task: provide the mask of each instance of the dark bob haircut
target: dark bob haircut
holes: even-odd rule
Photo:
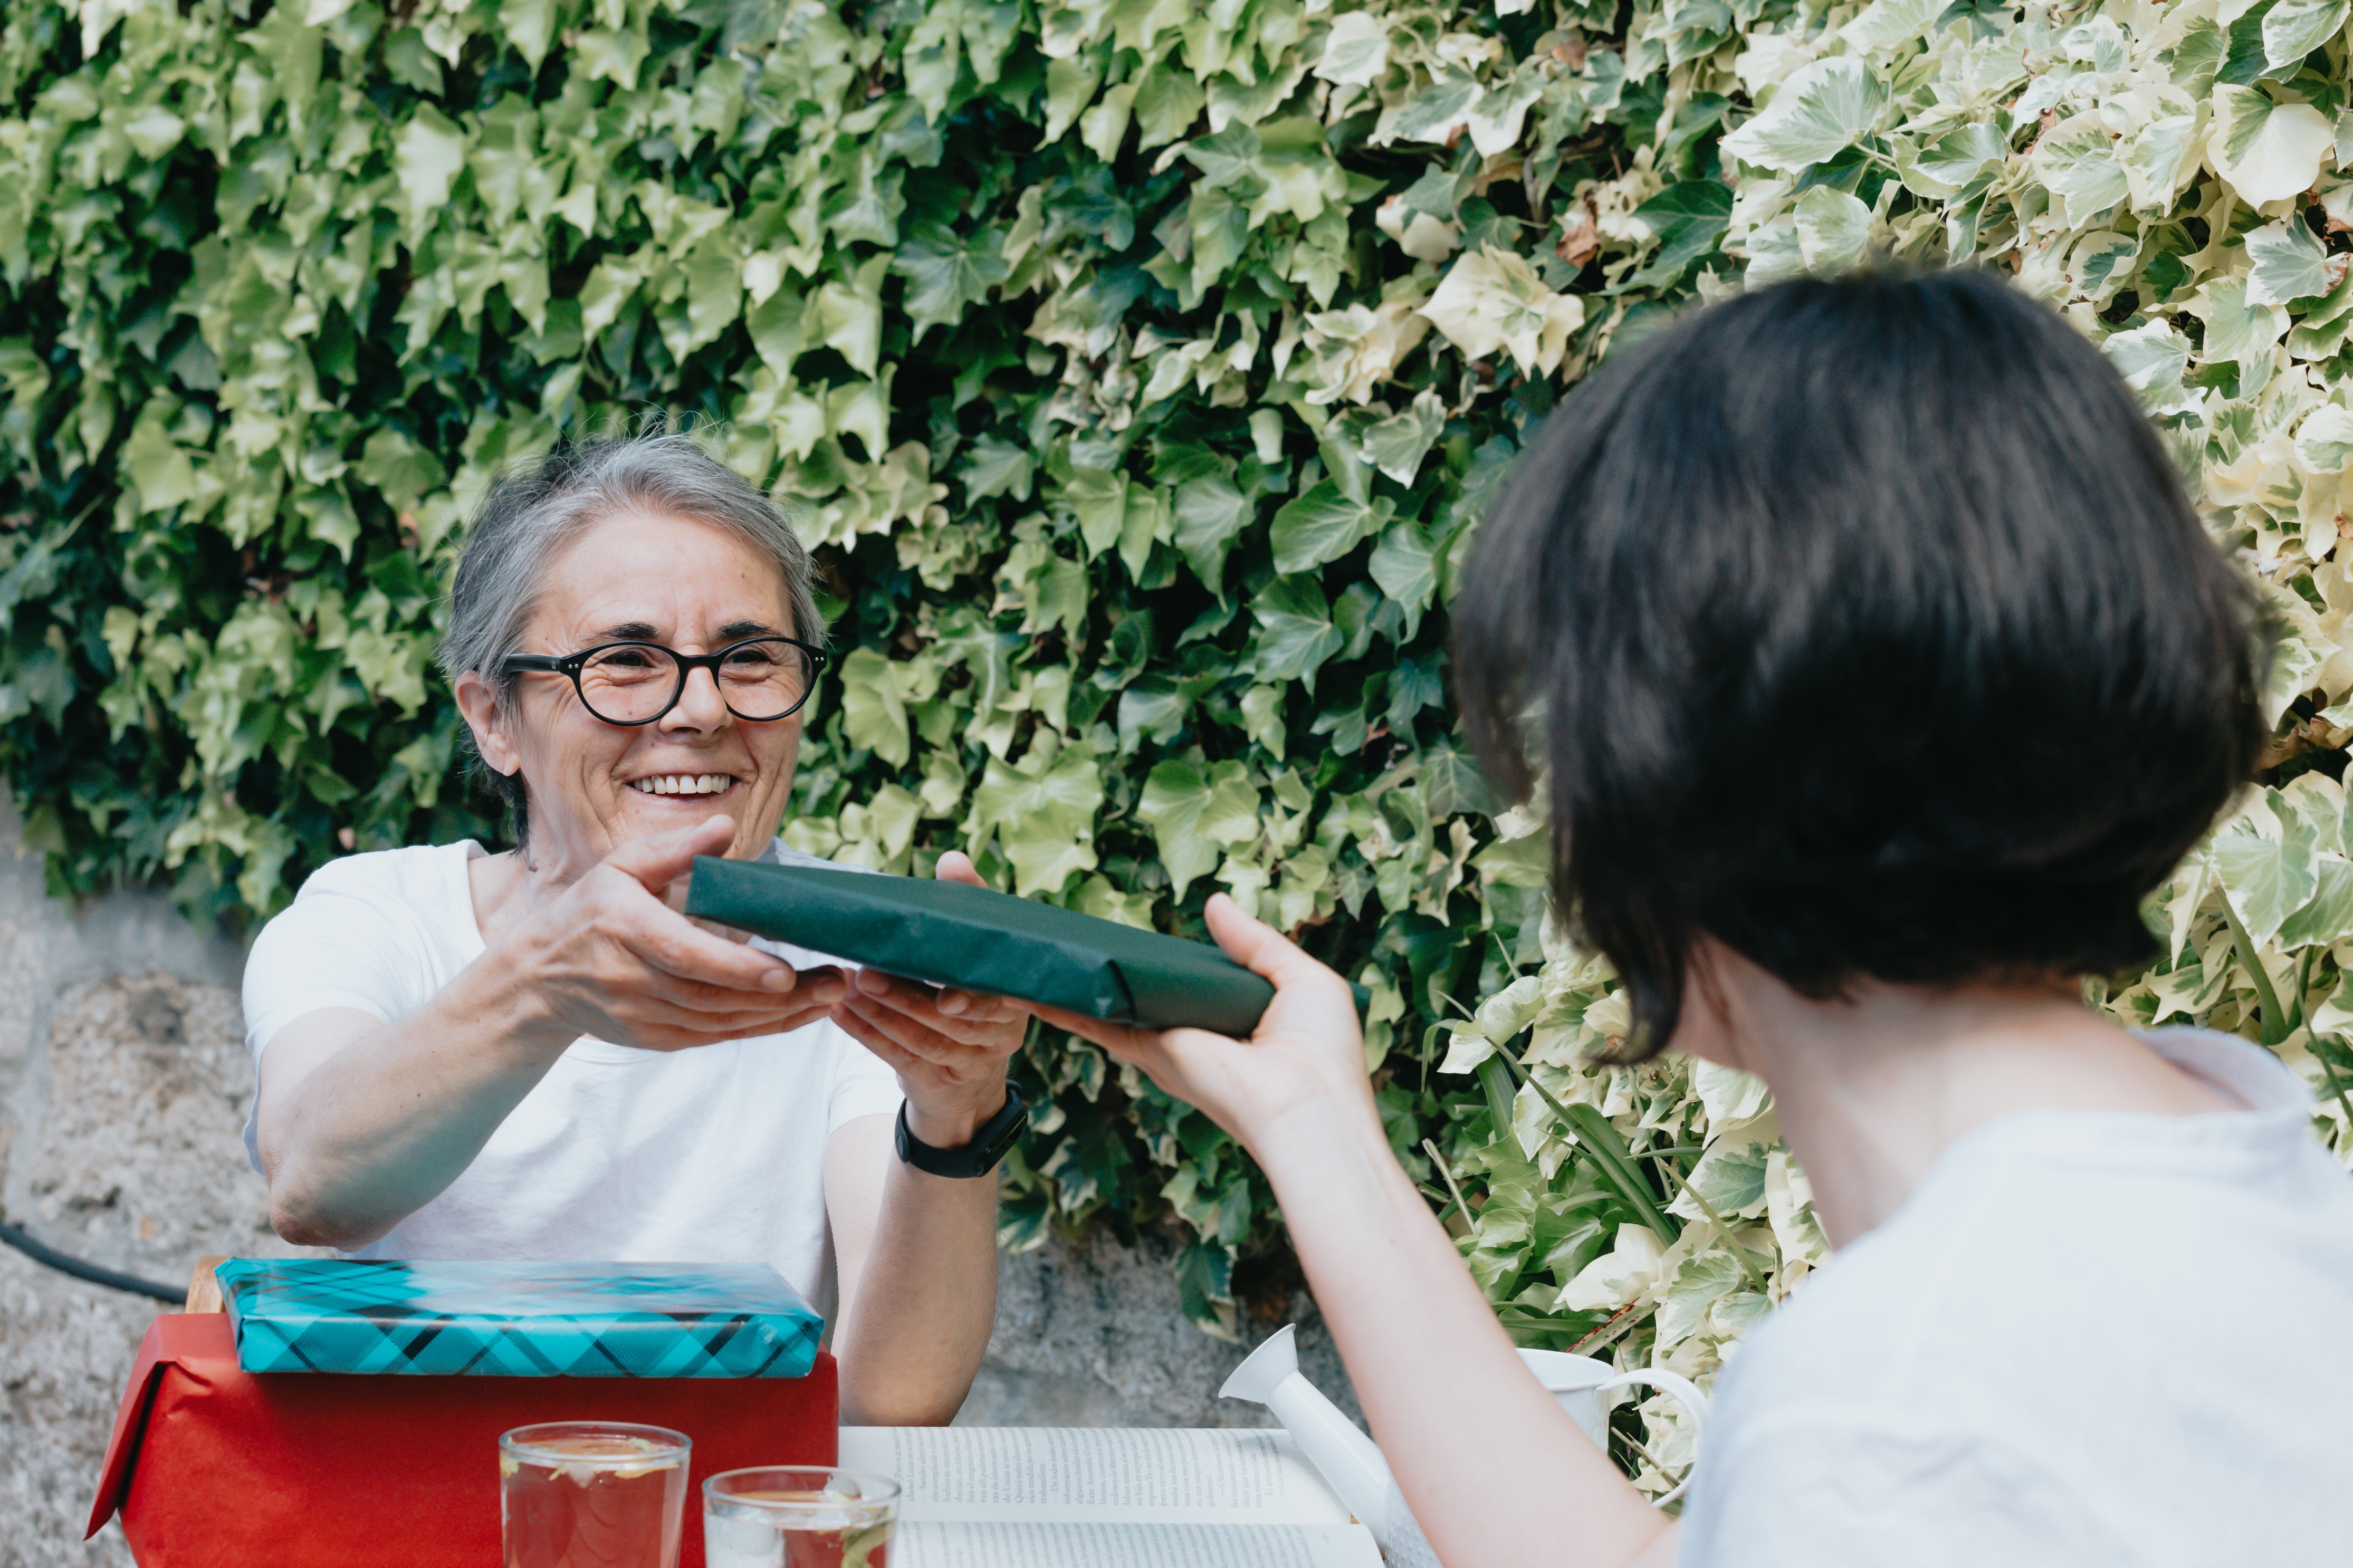
[[[1515,798],[1548,774],[1556,897],[1584,938],[1619,968],[1635,1022],[1616,1059],[1639,1060],[1667,1044],[1680,1017],[1694,942],[1713,936],[1808,996],[1831,997],[1856,977],[1923,984],[2114,972],[2154,950],[2138,908],[2254,770],[2264,736],[2256,697],[2263,658],[2250,593],[2203,531],[2149,422],[2103,355],[2052,312],[1981,272],[1786,282],[1702,310],[1614,356],[1549,419],[1487,521],[1455,610],[1457,680],[1472,743]]]

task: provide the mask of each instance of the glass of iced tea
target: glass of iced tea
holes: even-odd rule
[[[562,1422],[529,1426],[508,1431],[499,1439],[505,1568],[678,1568],[691,1441],[681,1433],[655,1426],[607,1422]]]
[[[900,1489],[896,1481],[881,1476],[824,1467],[775,1467],[731,1470],[707,1479],[702,1488],[707,1568],[887,1568],[890,1543],[897,1517]]]

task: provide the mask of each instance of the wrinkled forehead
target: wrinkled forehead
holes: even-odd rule
[[[761,635],[795,635],[788,585],[782,566],[757,545],[721,525],[698,518],[623,510],[596,520],[552,553],[543,574],[532,620],[532,637],[576,647],[598,640],[631,639],[710,645]]]

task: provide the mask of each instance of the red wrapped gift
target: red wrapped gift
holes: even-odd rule
[[[563,1378],[248,1373],[241,1371],[227,1313],[161,1315],[148,1330],[118,1414],[90,1524],[93,1535],[119,1509],[134,1558],[144,1568],[495,1568],[501,1559],[497,1436],[527,1423],[575,1419],[617,1420],[671,1427],[694,1440],[682,1568],[702,1568],[699,1489],[707,1475],[752,1465],[833,1464],[839,1437],[836,1363],[822,1352],[805,1378]]]

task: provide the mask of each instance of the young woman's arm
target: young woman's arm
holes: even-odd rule
[[[1346,983],[1220,895],[1208,903],[1209,927],[1228,954],[1275,984],[1278,995],[1249,1043],[1188,1028],[1157,1035],[1039,1007],[1039,1015],[1138,1066],[1166,1091],[1203,1110],[1241,1142],[1269,1175],[1319,1308],[1327,1321],[1377,1440],[1430,1543],[1448,1565],[1541,1564],[1594,1568],[1670,1563],[1674,1532],[1526,1372],[1448,1237],[1389,1150],[1364,1068],[1359,1027]]]

